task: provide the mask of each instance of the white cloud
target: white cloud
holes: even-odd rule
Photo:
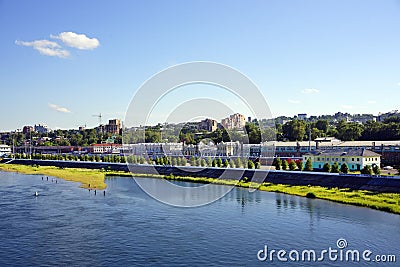
[[[96,38],[90,38],[88,37],[84,34],[79,34],[72,32],[63,32],[58,35],[54,36],[55,35],[50,35],[51,38],[60,40],[67,46],[83,50],[91,50],[97,48],[100,44],[98,39]]]
[[[308,89],[303,89],[301,92],[305,94],[316,94],[320,92],[320,90],[312,88],[306,88]]]
[[[353,106],[349,105],[342,105],[341,107],[346,110],[349,110],[355,108]]]
[[[49,104],[49,106],[50,108],[59,112],[66,113],[71,113],[71,111],[64,107],[61,107],[57,105],[53,104]]]
[[[30,42],[15,40],[15,44],[20,46],[33,47],[33,49],[37,50],[40,54],[48,56],[54,56],[62,58],[66,58],[70,55],[69,51],[62,49],[60,45],[55,42],[47,40],[37,40]]]
[[[293,104],[297,104],[302,103],[298,100],[295,100],[289,99],[288,102]]]
[[[371,104],[376,104],[377,102],[378,101],[371,100],[366,103]]]

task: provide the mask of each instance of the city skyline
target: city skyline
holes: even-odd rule
[[[247,75],[259,88],[267,100],[273,116],[292,116],[302,113],[313,115],[333,114],[340,111],[352,114],[377,114],[399,109],[400,79],[398,73],[400,58],[398,47],[400,37],[397,33],[400,5],[398,1],[353,1],[349,2],[329,1],[288,2],[280,1],[258,1],[250,4],[230,1],[180,2],[152,2],[123,1],[118,4],[106,1],[86,2],[66,1],[43,1],[36,3],[29,1],[2,1],[0,5],[0,24],[2,28],[0,47],[2,55],[0,82],[2,97],[2,117],[0,131],[8,131],[21,128],[25,125],[44,123],[53,129],[72,129],[84,125],[92,128],[98,125],[98,118],[92,115],[103,113],[103,123],[113,118],[124,119],[124,114],[136,90],[154,74],[172,65],[193,61],[206,61],[217,62],[231,66]],[[246,111],[236,104],[235,97],[219,91],[212,95],[216,88],[195,85],[182,88],[179,96],[172,94],[158,109],[150,124],[163,121],[178,101],[210,96],[220,101],[229,102],[234,110],[247,116]]]

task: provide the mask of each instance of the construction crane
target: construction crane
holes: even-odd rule
[[[98,117],[99,121],[99,127],[102,123],[102,114],[100,113],[97,115],[91,115],[94,117]]]

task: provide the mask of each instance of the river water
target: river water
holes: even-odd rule
[[[0,172],[0,266],[400,266],[400,216],[378,211],[320,200],[315,200],[268,192],[249,192],[245,189],[235,188],[223,198],[211,204],[196,208],[178,208],[163,204],[146,195],[131,178],[114,178],[107,180],[108,186],[105,197],[102,191],[94,192],[79,188],[79,184],[52,178],[42,180],[42,176]],[[363,252],[368,250],[373,253],[359,262],[340,260],[340,250],[344,253],[349,249]],[[285,250],[288,263],[275,257],[265,259],[265,245],[269,256],[272,250]],[[307,255],[302,259],[303,250],[314,250],[323,262],[309,262]],[[376,263],[375,256],[396,256],[397,263]],[[320,252],[330,248],[338,250],[336,258],[330,259],[326,253],[322,259]],[[340,239],[345,239],[348,247],[339,249],[336,242]],[[288,255],[293,249],[299,253],[299,262],[295,254]],[[37,198],[33,195],[35,190],[40,194]]]

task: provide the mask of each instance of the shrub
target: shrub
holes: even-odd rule
[[[341,166],[340,170],[341,172],[346,174],[349,173],[349,169],[346,163],[343,163]]]
[[[370,165],[366,165],[361,171],[361,174],[372,175],[373,173],[373,171]]]
[[[297,164],[293,161],[292,160],[289,164],[289,170],[294,171],[297,169]]]
[[[339,164],[336,162],[335,162],[332,167],[331,172],[334,173],[339,173],[340,171]]]
[[[313,168],[311,159],[309,157],[309,160],[308,158],[305,166],[305,170],[308,171],[313,171]]]
[[[302,171],[303,169],[303,162],[301,160],[297,160],[299,161],[296,161],[297,169],[298,167],[299,171]]]
[[[381,171],[378,165],[374,164],[372,167],[372,169],[375,175],[379,175],[381,172]]]
[[[282,170],[287,170],[289,166],[288,161],[284,160],[282,162]]]
[[[274,165],[276,169],[277,170],[281,170],[282,168],[282,162],[280,158],[276,158],[274,161]]]
[[[254,161],[249,160],[248,163],[248,167],[247,165],[248,169],[254,169],[255,167],[254,163],[252,162]]]
[[[331,170],[331,165],[329,163],[325,163],[322,170],[324,171],[322,172],[328,172],[328,174]]]
[[[306,195],[307,198],[312,198],[312,199],[316,198],[316,195],[312,192],[308,192]]]

